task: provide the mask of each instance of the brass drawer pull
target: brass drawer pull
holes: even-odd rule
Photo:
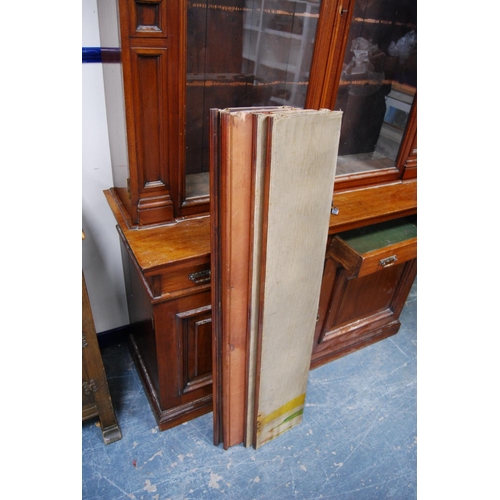
[[[211,278],[211,271],[210,269],[198,272],[189,274],[188,278],[196,284],[201,284],[210,282]]]
[[[393,264],[398,260],[396,255],[394,255],[380,260],[379,263],[382,267],[386,267],[389,266]]]

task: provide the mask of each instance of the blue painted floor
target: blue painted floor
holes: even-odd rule
[[[205,415],[168,431],[159,432],[138,375],[125,345],[106,347],[102,352],[111,392],[123,438],[119,441],[105,446],[96,419],[82,424],[82,499],[87,500],[149,499],[153,500],[220,499],[304,500],[321,499],[385,499],[408,500],[417,498],[417,435],[416,422],[417,400],[417,290],[415,282],[400,319],[402,324],[398,334],[310,372],[305,413],[301,424],[258,450],[237,446],[226,451],[212,444],[212,414]]]

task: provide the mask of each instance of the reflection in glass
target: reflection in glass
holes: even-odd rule
[[[210,108],[286,105],[304,107],[320,6],[319,1],[285,0],[216,0],[211,3],[192,0],[188,2],[188,43],[186,106],[186,198],[208,195],[209,147],[208,140],[209,112]]]
[[[210,108],[241,107],[276,105],[304,106],[309,82],[309,74],[320,8],[320,1],[282,0],[189,0],[188,15],[186,114],[186,197],[191,198],[208,195],[209,148],[208,135]],[[356,0],[354,8],[335,108],[344,111],[337,169],[337,176],[394,167],[416,90],[416,0]]]
[[[394,167],[416,90],[416,27],[417,13],[416,0],[400,0],[396,3],[386,0],[357,0],[354,9],[335,108],[344,111],[343,117],[337,169],[337,175],[341,175],[385,168]]]

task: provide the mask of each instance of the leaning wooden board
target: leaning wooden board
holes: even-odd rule
[[[214,444],[222,442],[225,448],[243,442],[257,447],[300,422],[305,394],[326,241],[340,127],[341,112],[305,110],[286,108],[252,108],[248,109],[211,110],[211,141],[212,259],[214,342]],[[289,315],[290,300],[299,304],[296,314]],[[264,351],[272,348],[269,362]]]
[[[247,379],[247,346],[250,238],[250,228],[252,197],[251,191],[252,147],[253,143],[252,134],[253,127],[252,114],[258,110],[269,111],[283,108],[265,107],[261,108],[231,108],[223,110],[211,109],[211,237],[212,257],[211,262],[213,318],[213,352],[214,444],[223,443],[224,448],[242,443],[244,437],[246,409]]]
[[[254,272],[259,272],[259,303],[255,382],[253,444],[257,448],[300,423],[302,419],[318,305],[328,231],[342,113],[328,110],[283,113],[266,116],[267,129],[262,218],[260,262],[252,262]]]
[[[216,164],[212,170],[211,199],[218,205],[212,212],[212,248],[215,252],[211,261],[212,279],[213,328],[214,332],[213,354],[216,367],[213,371],[214,395],[214,444],[222,442],[225,449],[241,442],[244,430],[246,383],[246,342],[248,290],[248,270],[249,249],[248,242],[251,186],[249,182],[251,165],[252,129],[251,115],[247,112],[232,113],[228,111],[212,112],[212,120],[216,135],[212,139],[217,151]]]

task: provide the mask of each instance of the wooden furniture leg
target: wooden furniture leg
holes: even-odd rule
[[[82,272],[82,421],[97,416],[100,422],[104,443],[109,444],[122,438],[121,432],[117,422],[109,390],[106,376],[99,347],[85,280]]]

